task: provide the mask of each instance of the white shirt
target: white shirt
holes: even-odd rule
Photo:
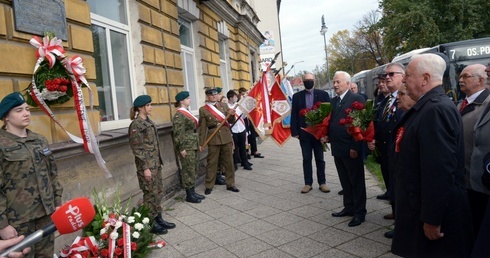
[[[240,108],[236,108],[235,116],[236,120],[238,120],[233,126],[231,129],[232,133],[242,133],[246,128],[244,122],[245,115],[242,115],[243,113]],[[229,102],[227,103],[229,108],[234,108],[235,106],[234,104],[230,104]]]

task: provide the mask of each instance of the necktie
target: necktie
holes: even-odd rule
[[[464,99],[460,107],[460,111],[459,109],[460,113],[461,113],[465,107],[466,107],[468,103],[467,99]]]
[[[391,101],[393,96],[391,93],[388,97],[386,104],[384,108],[382,119],[383,120],[385,120],[387,116],[391,105]]]

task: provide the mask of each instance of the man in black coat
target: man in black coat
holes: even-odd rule
[[[395,153],[395,193],[396,203],[395,230],[392,245],[392,252],[397,255],[405,257],[469,257],[472,243],[471,224],[471,218],[464,183],[464,150],[463,125],[459,114],[454,104],[445,94],[442,88],[442,79],[446,66],[445,60],[435,54],[422,54],[412,59],[407,67],[404,81],[409,95],[416,103],[403,117],[396,128]]]
[[[322,192],[331,192],[326,185],[324,153],[323,152],[322,142],[309,133],[301,129],[307,126],[305,120],[304,116],[300,115],[300,111],[305,108],[311,109],[316,102],[329,102],[330,98],[327,92],[320,90],[314,89],[315,76],[311,73],[306,73],[303,78],[305,90],[298,92],[293,95],[292,104],[290,129],[292,137],[298,138],[301,146],[303,161],[303,172],[305,185],[301,191],[301,193],[307,193],[311,191],[313,182],[312,153],[314,153],[316,166],[317,177],[318,183]]]
[[[385,99],[380,104],[377,110],[375,118],[375,145],[378,150],[379,157],[377,159],[378,164],[379,162],[386,188],[386,192],[382,195],[378,195],[377,199],[387,200],[391,199],[392,186],[390,183],[390,173],[389,169],[388,150],[389,149],[391,136],[394,128],[403,113],[398,107],[397,97],[398,91],[403,82],[405,68],[402,64],[396,63],[391,63],[386,66],[385,75],[386,86],[389,92]]]
[[[359,141],[356,142],[352,136],[347,132],[347,128],[340,124],[340,120],[347,117],[345,110],[351,107],[355,101],[365,103],[363,96],[350,92],[350,82],[351,78],[348,73],[341,71],[337,71],[334,76],[334,89],[337,96],[333,98],[331,102],[332,108],[332,114],[329,127],[328,136],[328,140],[330,141],[332,154],[343,190],[343,200],[344,210],[332,213],[332,216],[336,217],[353,216],[352,220],[348,224],[349,227],[357,226],[364,222],[366,213],[366,193],[364,167],[361,151],[363,142]]]

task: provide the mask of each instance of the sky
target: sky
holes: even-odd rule
[[[321,16],[325,15],[325,22],[328,29],[326,36],[326,43],[329,44],[329,39],[337,32],[345,29],[352,31],[357,22],[367,13],[378,8],[378,0],[282,0],[281,3],[279,16],[281,29],[281,37],[283,61],[288,63],[284,71],[288,71],[294,63],[298,62],[290,72],[289,76],[302,70],[311,71],[318,65],[325,65],[324,37],[320,34],[321,26]]]

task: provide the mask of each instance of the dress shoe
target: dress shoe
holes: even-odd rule
[[[380,200],[390,200],[390,199],[386,193],[383,194],[379,195],[376,197],[376,198]]]
[[[165,229],[172,229],[176,227],[176,224],[169,222],[165,221],[162,216],[160,212],[156,218],[155,216],[155,222]]]
[[[243,169],[248,170],[253,170],[251,166],[244,166]]]
[[[338,195],[343,195],[344,190],[340,190],[338,193]]]
[[[356,217],[353,217],[351,221],[348,224],[349,227],[354,227],[360,225],[363,221],[364,223],[365,219],[360,217],[354,216]]]
[[[248,166],[252,166],[253,164],[249,162],[245,163],[242,163],[241,166],[243,167]]]
[[[150,231],[151,233],[156,234],[167,234],[168,232],[168,230],[164,228],[159,224],[155,221],[151,230]]]
[[[232,187],[227,187],[227,190],[234,192],[239,192],[239,188],[238,190],[235,186],[230,186]]]
[[[307,193],[311,191],[312,190],[312,186],[308,185],[306,185],[302,188],[301,193],[305,194],[303,193]]]
[[[345,210],[341,210],[343,211],[337,212],[332,213],[332,216],[335,217],[339,217],[352,216],[354,215],[353,212],[349,212]]]
[[[251,159],[251,155],[247,154],[247,159]]]
[[[216,177],[215,184],[218,185],[225,185],[226,183],[226,181],[223,175],[219,174],[217,174]]]
[[[234,165],[234,170],[237,171],[238,169],[238,165],[236,162]]]
[[[389,231],[385,233],[384,232],[384,237],[391,239],[393,238],[394,234],[394,230],[391,230]]]
[[[390,214],[388,214],[383,217],[384,219],[389,220],[393,220],[394,218],[394,214],[392,213]]]
[[[257,153],[253,155],[255,159],[256,158],[263,158],[265,157],[260,154],[262,153]]]
[[[330,192],[330,189],[325,185],[327,184],[321,184],[319,188],[322,192],[326,193]]]
[[[212,190],[212,188],[206,188],[204,193],[206,194],[204,195],[208,195],[211,194]]]

